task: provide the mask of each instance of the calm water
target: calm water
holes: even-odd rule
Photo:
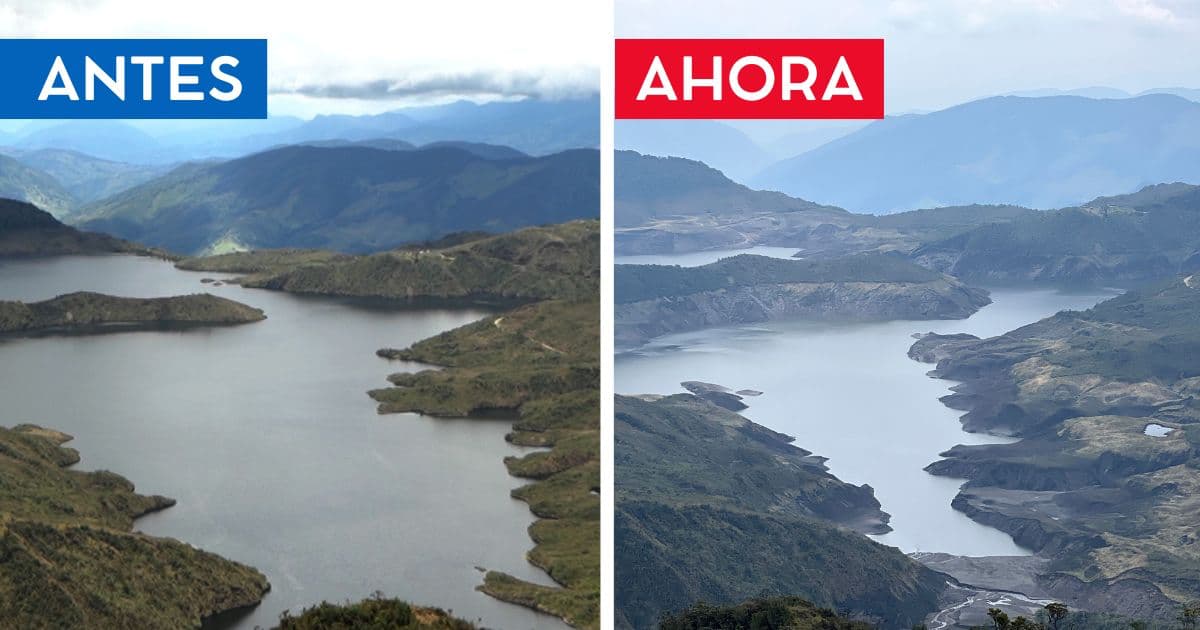
[[[534,521],[526,506],[508,496],[522,482],[507,475],[501,459],[523,452],[503,441],[511,422],[433,419],[410,414],[377,415],[366,390],[386,385],[386,374],[422,366],[383,361],[373,354],[381,346],[401,347],[485,315],[473,310],[386,310],[231,286],[209,288],[198,281],[207,274],[182,272],[163,262],[131,257],[99,257],[0,264],[0,299],[36,300],[83,289],[128,296],[149,297],[210,291],[266,310],[268,321],[233,328],[0,341],[0,422],[8,426],[29,421],[72,433],[84,469],[111,469],[133,480],[140,492],[175,497],[179,505],[137,521],[136,528],[152,535],[173,537],[258,568],[268,576],[273,589],[256,611],[232,624],[240,628],[274,625],[280,612],[320,602],[362,598],[378,590],[502,628],[562,628],[558,620],[497,601],[473,590],[483,580],[478,565],[549,585],[549,578],[523,559],[532,544],[525,529]]]
[[[681,254],[615,256],[615,264],[642,264],[675,265],[686,267],[700,266],[714,262],[724,258],[741,254],[751,254],[776,258],[791,258],[801,250],[793,247],[755,246],[749,248],[700,251]]]
[[[952,383],[925,376],[932,367],[906,358],[915,332],[966,332],[982,336],[997,335],[1062,310],[1087,308],[1114,293],[1066,294],[1045,290],[995,290],[992,304],[965,321],[907,321],[867,324],[780,323],[763,326],[715,329],[664,337],[636,351],[617,356],[615,386],[617,393],[681,393],[680,381],[698,380],[763,391],[764,395],[744,400],[751,407],[743,414],[765,426],[797,437],[796,444],[826,458],[833,474],[850,483],[872,485],[884,510],[892,515],[893,532],[875,539],[906,551],[937,551],[965,555],[1014,555],[1027,553],[1002,532],[976,524],[950,507],[961,481],[932,476],[921,470],[954,444],[975,444],[1002,441],[997,437],[964,433],[955,413],[938,402]]]

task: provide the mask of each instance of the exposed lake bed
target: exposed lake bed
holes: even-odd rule
[[[483,580],[476,567],[501,570],[534,583],[552,584],[548,577],[525,560],[533,514],[508,493],[525,482],[507,475],[502,459],[529,451],[504,442],[512,420],[432,419],[409,414],[380,417],[365,391],[385,384],[388,373],[426,367],[419,364],[390,363],[374,356],[380,346],[404,346],[485,316],[479,308],[380,308],[345,300],[304,297],[201,281],[205,274],[179,271],[161,260],[120,256],[17,261],[0,264],[0,299],[35,301],[82,289],[129,297],[153,297],[208,292],[262,309],[269,319],[242,328],[120,333],[97,337],[54,337],[0,341],[0,398],[6,401],[4,424],[35,422],[73,435],[85,469],[113,469],[135,482],[139,492],[163,494],[179,501],[175,507],[138,519],[134,528],[154,536],[168,536],[259,568],[273,584],[263,603],[249,613],[219,620],[222,627],[271,626],[282,612],[326,601],[359,600],[375,591],[453,610],[458,616],[498,627],[561,628],[559,620],[495,600],[473,589]]]
[[[615,388],[618,394],[667,394],[679,391],[681,381],[704,381],[735,389],[751,388],[765,393],[744,402],[750,406],[742,414],[760,424],[795,437],[796,444],[826,459],[832,474],[852,484],[869,484],[891,519],[892,532],[874,538],[907,552],[938,552],[964,556],[1020,556],[1030,554],[1004,533],[974,522],[950,506],[962,481],[930,475],[922,469],[953,445],[1003,442],[1003,437],[963,432],[957,418],[959,413],[944,406],[938,399],[949,392],[950,383],[925,377],[928,367],[906,357],[914,333],[930,331],[985,336],[1000,334],[1061,310],[1087,308],[1114,294],[1110,292],[1065,293],[1041,289],[996,289],[991,296],[994,302],[965,320],[852,323],[775,322],[747,327],[719,328],[666,336],[617,357]]]

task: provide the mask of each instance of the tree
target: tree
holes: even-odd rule
[[[1197,629],[1197,625],[1200,620],[1200,601],[1194,601],[1182,606],[1179,619],[1183,627],[1189,630]]]
[[[1034,622],[1023,616],[1019,616],[1009,625],[1010,630],[1043,630],[1044,626],[1039,623]]]
[[[1148,630],[1148,626],[1146,622],[1138,620],[1140,621],[1131,621],[1130,626],[1131,630]]]
[[[1044,606],[1051,626],[1055,630],[1059,630],[1063,621],[1069,613],[1068,607],[1061,603],[1055,602]]]
[[[994,630],[1009,630],[1010,626],[1010,620],[1008,614],[997,608],[989,608],[987,614],[992,620]]]

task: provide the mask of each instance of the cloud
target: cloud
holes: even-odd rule
[[[1175,25],[1181,20],[1171,9],[1163,6],[1151,0],[1116,0],[1116,7],[1122,14],[1152,23],[1166,25]]]
[[[48,37],[267,37],[273,114],[278,103],[303,105],[302,115],[358,110],[368,101],[373,109],[438,98],[511,98],[525,96],[551,97],[598,91],[606,24],[611,18],[611,5],[598,0],[445,0],[413,2],[390,0],[339,0],[335,4],[302,2],[278,3],[237,0],[206,0],[195,10],[180,10],[178,4],[156,0],[0,0],[0,34]]]
[[[481,71],[373,80],[362,82],[342,82],[314,83],[274,87],[272,92],[278,94],[293,94],[314,98],[373,100],[392,100],[416,97],[467,96],[498,98],[524,97],[550,99],[566,98],[591,95],[598,91],[599,73],[595,68],[579,67],[574,72],[550,77],[546,73],[532,72],[514,72],[498,73]]]

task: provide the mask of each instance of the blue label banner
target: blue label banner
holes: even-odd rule
[[[0,39],[0,119],[230,119],[267,117],[267,39],[26,39]]]

